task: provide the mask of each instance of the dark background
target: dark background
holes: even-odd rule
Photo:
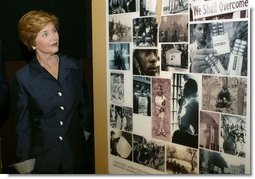
[[[93,93],[92,60],[92,33],[91,26],[92,28],[91,11],[91,0],[11,0],[0,0],[0,38],[1,50],[0,57],[5,63],[5,70],[7,78],[7,81],[10,81],[15,72],[24,66],[33,56],[19,40],[17,29],[17,24],[20,18],[27,12],[33,10],[44,10],[53,13],[59,18],[60,24],[59,34],[60,38],[60,44],[59,51],[65,54],[78,59],[82,59],[84,62],[84,76],[88,90],[91,105],[93,106]],[[14,140],[14,134],[13,127],[8,116],[8,103],[5,111],[6,115],[0,115],[0,173],[11,174],[16,174],[16,171],[9,164],[13,164],[15,149],[13,138]],[[87,158],[86,163],[86,173],[91,174],[95,174],[94,151],[94,143],[93,126],[91,136],[86,144],[86,149],[85,153]]]
[[[91,57],[91,0],[74,0],[76,1],[68,0],[0,0],[0,38],[2,42],[3,52],[3,56],[5,60],[22,59],[26,58],[29,54],[24,45],[19,41],[17,29],[17,24],[22,15],[31,10],[45,10],[51,12],[56,15],[59,19],[60,23],[59,36],[60,34],[60,52],[64,52],[67,56],[68,55],[78,58],[87,58]]]

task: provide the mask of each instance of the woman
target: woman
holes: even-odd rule
[[[35,52],[35,57],[30,64],[26,65],[16,73],[11,84],[11,112],[15,127],[16,139],[16,154],[17,160],[13,167],[20,173],[79,173],[84,173],[85,167],[85,146],[86,140],[90,133],[90,110],[88,104],[88,99],[85,98],[85,93],[82,68],[81,62],[59,53],[59,38],[58,29],[59,25],[58,18],[54,15],[44,11],[30,11],[21,18],[18,24],[18,29],[21,41],[26,45],[28,49]]]

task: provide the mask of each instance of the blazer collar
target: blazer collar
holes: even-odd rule
[[[59,58],[59,73],[58,80],[64,80],[69,73],[68,74],[68,69],[78,69],[78,68],[71,59],[64,55],[60,54],[58,54]],[[30,76],[35,78],[39,76],[48,77],[50,77],[49,73],[40,65],[38,60],[35,56],[35,58],[33,58],[29,66],[30,66],[29,70]]]

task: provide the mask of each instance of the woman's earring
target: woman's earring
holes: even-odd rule
[[[36,49],[33,45],[32,48],[34,51]]]

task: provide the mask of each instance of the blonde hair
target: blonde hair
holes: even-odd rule
[[[31,46],[35,46],[35,40],[37,36],[38,33],[49,23],[54,23],[52,24],[56,27],[57,31],[59,27],[59,21],[58,19],[55,15],[42,10],[34,10],[27,13],[22,16],[18,23],[18,29],[20,40],[26,45],[29,50],[33,50]]]

